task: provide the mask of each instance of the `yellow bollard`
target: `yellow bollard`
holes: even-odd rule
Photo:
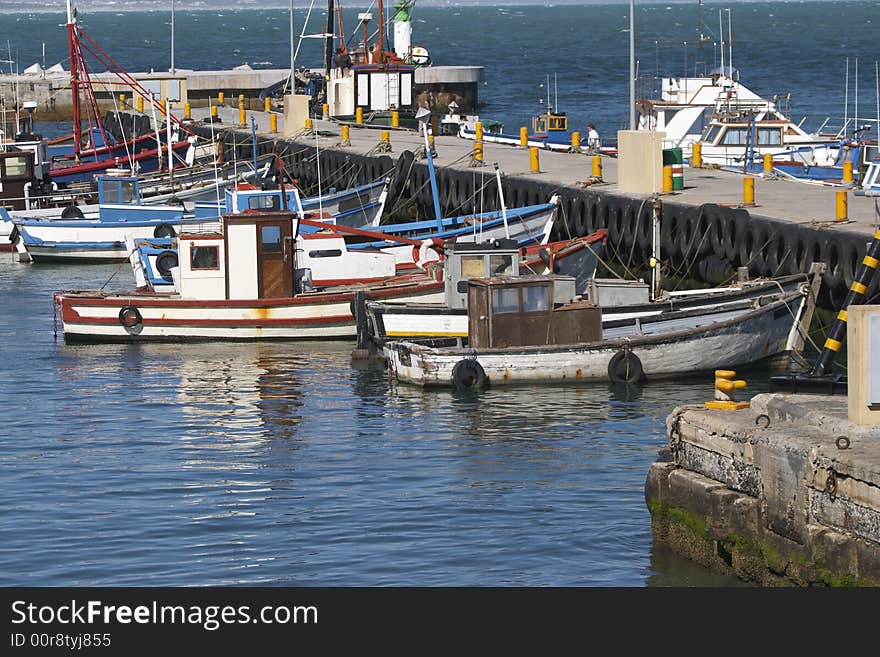
[[[743,198],[743,204],[750,206],[755,204],[755,179],[750,176],[744,177]]]
[[[526,127],[520,127],[520,147],[524,148],[528,146],[528,131]]]
[[[393,110],[391,116],[391,123],[392,127],[398,128],[399,126],[399,111],[395,110]]]
[[[222,93],[222,91],[218,93],[218,104],[222,105],[223,103],[224,105],[224,100],[225,96],[223,91]]]
[[[771,173],[773,169],[773,157],[771,153],[765,153],[763,157],[763,173]]]
[[[853,163],[851,160],[847,160],[844,162],[843,169],[842,182],[846,184],[847,183],[853,183],[854,178],[853,175]]]
[[[702,167],[702,144],[699,142],[697,142],[692,145],[691,166],[695,168],[698,168]]]
[[[483,137],[483,126],[482,122],[475,122],[475,140],[482,143]]]
[[[747,387],[747,382],[743,380],[733,380],[737,372],[729,370],[716,370],[714,386],[715,387],[714,400],[704,403],[707,408],[719,410],[736,410],[750,407],[750,402],[746,401],[737,402],[735,398],[736,391]]]
[[[571,144],[572,150],[576,151],[580,149],[581,137],[580,132],[576,131],[572,133],[571,140]]]
[[[483,162],[483,141],[476,141],[474,145],[474,150],[473,157],[476,162]]]
[[[390,133],[388,130],[385,130],[381,131],[381,143],[386,144],[390,145]]]
[[[217,105],[212,105],[210,109],[210,116],[212,120],[216,120],[218,116],[218,109]]]
[[[436,156],[436,150],[435,146],[434,135],[430,134],[428,137],[429,144],[429,148],[431,152],[432,156]]]
[[[662,190],[665,194],[673,191],[673,186],[672,165],[667,165],[663,167],[662,174]]]
[[[239,124],[244,125],[246,124],[246,113],[243,101],[239,105]]]
[[[536,147],[530,147],[530,168],[531,172],[540,172],[539,153],[539,149]]]
[[[592,177],[597,178],[602,178],[602,169],[601,156],[595,155],[592,159]]]
[[[844,222],[848,220],[848,196],[846,190],[838,190],[836,193],[836,221],[840,222]]]
[[[274,113],[270,115],[270,132],[272,133],[276,133],[277,131],[277,119],[278,115]]]
[[[329,104],[327,103],[323,103],[322,106],[322,118],[326,121],[329,117]]]
[[[126,94],[124,93],[120,93],[119,96],[119,102],[121,107],[125,107],[126,101]]]
[[[187,120],[191,119],[191,106],[189,103],[185,103],[184,106],[184,119],[188,119]]]
[[[240,105],[244,103],[245,101],[245,96],[242,92],[238,97],[238,101]]]
[[[267,96],[264,101],[264,111],[268,113],[269,112],[271,111],[271,99]]]
[[[306,117],[304,124],[305,129],[308,130],[312,130],[313,124],[312,120],[310,117]]]
[[[362,107],[358,107],[356,108],[355,117],[355,121],[358,125],[363,123],[363,109]]]
[[[137,110],[139,113],[143,113],[144,109],[144,97],[139,95],[137,98]]]
[[[350,145],[350,129],[348,125],[342,125],[341,128],[341,145]]]

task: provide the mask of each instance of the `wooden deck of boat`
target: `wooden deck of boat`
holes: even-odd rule
[[[707,203],[744,208],[753,216],[834,230],[855,232],[873,236],[880,221],[880,199],[848,193],[848,221],[835,222],[838,187],[775,178],[766,179],[759,175],[754,176],[755,206],[743,206],[743,174],[715,168],[699,168],[684,167],[684,189],[660,195],[666,201],[696,206]],[[572,188],[581,188],[591,180],[593,155],[539,150],[539,172],[530,171],[530,155],[528,149],[486,142],[484,146],[483,170],[487,178],[494,175],[494,162],[498,164],[504,176],[531,179]],[[374,127],[358,127],[350,124],[350,151],[357,154],[389,155],[395,159],[405,150],[414,151],[423,144],[423,138],[412,130]],[[475,142],[454,136],[436,136],[434,166],[473,170],[471,154]],[[255,119],[259,136],[284,138],[283,115],[278,113],[276,133],[269,133],[269,113],[247,111],[247,126],[237,126],[239,116],[237,108],[221,107],[219,128],[239,127],[249,138],[251,115]],[[597,192],[640,198],[638,194],[622,193],[618,187],[618,161],[611,157],[602,157],[602,181],[588,186]],[[323,148],[339,148],[341,124],[331,121],[316,120],[314,126],[321,136],[303,133],[296,141],[310,140]],[[390,130],[391,152],[377,152],[382,130]],[[207,117],[207,108],[193,109],[193,118]]]

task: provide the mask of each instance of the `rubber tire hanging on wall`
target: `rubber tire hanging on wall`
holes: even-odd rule
[[[472,358],[464,358],[457,363],[453,368],[452,375],[452,381],[457,390],[479,390],[487,386],[488,378],[484,370],[477,360]]]
[[[613,383],[624,383],[631,384],[640,382],[644,377],[644,373],[641,361],[632,351],[626,350],[619,350],[610,360],[608,366],[608,376]]]

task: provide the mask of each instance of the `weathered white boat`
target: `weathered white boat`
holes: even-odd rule
[[[305,272],[298,266],[295,246],[299,220],[296,214],[277,212],[221,216],[222,233],[180,234],[179,241],[180,264],[172,273],[178,292],[172,294],[132,293],[108,293],[100,291],[69,291],[56,293],[65,341],[131,342],[154,341],[354,338],[355,328],[352,304],[355,292],[362,291],[377,299],[432,300],[442,298],[443,283],[426,274],[388,277],[378,281],[355,277],[348,284],[310,292]],[[368,258],[384,257],[389,271],[394,271],[393,257],[383,254],[357,254]]]
[[[403,341],[386,343],[383,352],[391,374],[398,381],[425,386],[452,386],[463,389],[503,384],[589,381],[637,382],[744,365],[801,348],[812,314],[821,277],[814,273],[795,290],[769,292],[765,295],[715,307],[691,309],[603,322],[599,307],[584,301],[559,305],[554,304],[554,287],[551,277],[476,279],[469,281],[469,347],[442,347]]]

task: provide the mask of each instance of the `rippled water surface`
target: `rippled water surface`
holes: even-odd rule
[[[53,290],[131,286],[130,273],[118,266],[25,265],[0,253],[0,386],[2,390],[0,458],[0,585],[616,585],[735,585],[662,551],[654,552],[643,490],[647,470],[665,443],[664,420],[676,403],[703,400],[712,382],[662,383],[638,389],[605,386],[533,387],[467,395],[390,385],[381,368],[353,369],[349,343],[277,343],[129,346],[67,346],[53,337]]]

